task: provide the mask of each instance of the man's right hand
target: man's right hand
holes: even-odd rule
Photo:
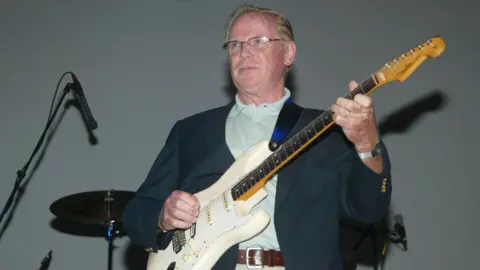
[[[173,192],[167,199],[164,204],[159,217],[158,224],[159,228],[165,230],[182,229],[186,229],[192,226],[192,225],[196,220],[199,214],[200,204],[199,200],[194,196],[192,194],[177,190]]]

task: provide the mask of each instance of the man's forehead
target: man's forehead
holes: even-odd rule
[[[275,31],[274,22],[271,16],[268,16],[264,14],[252,13],[247,13],[236,19],[233,24],[230,33],[231,38],[245,37],[245,35],[253,36],[258,35],[265,35],[272,34],[272,31]]]

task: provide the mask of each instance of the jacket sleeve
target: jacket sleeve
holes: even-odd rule
[[[390,158],[385,145],[381,139],[380,143],[383,162],[382,172],[380,174],[375,172],[365,165],[358,155],[353,147],[348,149],[349,153],[343,163],[342,168],[340,192],[340,206],[342,216],[361,222],[368,224],[376,223],[382,219],[388,212],[391,198],[392,186]]]
[[[178,187],[179,166],[178,133],[179,126],[178,121],[173,127],[170,132],[163,147],[154,162],[144,181],[137,190],[135,195],[126,206],[123,217],[123,229],[129,237],[132,243],[148,249],[151,251],[157,251],[159,238],[167,236],[167,234],[159,233],[158,226],[158,218],[164,202],[171,193]]]

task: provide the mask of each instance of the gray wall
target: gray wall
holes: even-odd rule
[[[99,143],[92,147],[78,111],[73,108],[66,111],[8,226],[0,237],[0,269],[38,269],[41,260],[51,248],[54,256],[50,269],[107,269],[107,242],[100,237],[75,235],[51,227],[50,204],[63,196],[84,191],[111,189],[135,190],[143,180],[174,122],[178,119],[229,102],[229,97],[223,89],[229,83],[225,68],[226,55],[221,49],[224,23],[233,8],[244,1],[190,1],[168,0],[146,2],[120,1],[3,1],[0,10],[0,89],[1,93],[0,120],[0,195],[2,208],[12,188],[16,173],[28,159],[45,125],[56,83],[64,71],[74,71],[79,77],[99,126],[95,133]],[[348,91],[347,84],[350,79],[362,80],[390,60],[434,35],[442,35],[448,45],[444,55],[434,60],[427,60],[406,82],[387,84],[373,93],[379,122],[388,123],[381,127],[393,161],[394,187],[392,213],[403,213],[409,241],[409,250],[404,252],[394,246],[389,249],[385,269],[476,269],[479,262],[477,241],[480,222],[476,208],[478,204],[477,123],[479,91],[477,82],[480,38],[478,34],[480,3],[472,1],[407,0],[401,1],[264,1],[254,2],[283,11],[294,25],[298,52],[294,72],[293,89],[295,100],[303,106],[325,108]],[[127,238],[120,238],[114,253],[114,269],[132,269],[127,262],[132,260]],[[64,79],[61,88],[70,80]]]

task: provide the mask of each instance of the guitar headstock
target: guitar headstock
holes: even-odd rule
[[[379,71],[374,74],[379,86],[380,85],[392,81],[398,81],[402,82],[408,78],[418,67],[424,61],[429,58],[435,58],[441,55],[445,49],[445,42],[440,36],[436,36],[423,43],[400,55],[400,56],[385,64]]]

